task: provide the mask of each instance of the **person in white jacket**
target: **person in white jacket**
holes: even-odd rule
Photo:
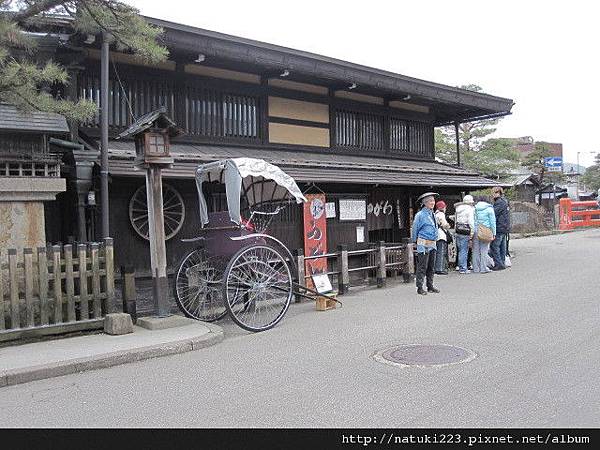
[[[448,241],[446,233],[451,227],[446,218],[446,203],[440,199],[435,205],[436,209],[435,216],[438,228],[437,233],[438,234],[436,243],[437,247],[435,266],[435,274],[442,275],[448,275]]]
[[[467,266],[467,259],[469,247],[469,240],[473,237],[475,228],[474,215],[474,198],[470,195],[464,195],[463,202],[455,203],[455,233],[458,256],[459,273],[464,274],[469,273]]]

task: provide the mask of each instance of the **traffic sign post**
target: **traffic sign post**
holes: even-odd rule
[[[563,160],[561,156],[554,156],[550,157],[545,157],[544,160],[544,166],[548,172],[562,172]]]

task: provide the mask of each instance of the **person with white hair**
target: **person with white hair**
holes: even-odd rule
[[[455,204],[455,236],[458,255],[458,261],[459,273],[464,274],[470,273],[467,266],[467,260],[469,248],[469,240],[473,237],[475,228],[474,215],[474,198],[470,195],[465,195],[463,201]]]
[[[418,197],[417,204],[423,205],[421,209],[415,216],[412,231],[412,239],[416,244],[417,259],[416,280],[417,293],[421,295],[427,295],[427,293],[439,293],[440,291],[433,284],[438,232],[438,229],[433,209],[435,204],[435,197],[438,193],[428,192]],[[424,277],[426,281],[427,290],[423,289]]]

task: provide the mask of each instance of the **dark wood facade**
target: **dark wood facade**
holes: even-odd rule
[[[206,144],[223,144],[276,149],[289,148],[313,150],[327,147],[337,154],[371,154],[375,157],[433,159],[433,115],[381,105],[350,100],[335,96],[336,90],[321,86],[328,94],[322,95],[271,86],[266,83],[254,84],[190,74],[176,70],[170,71],[124,64],[113,64],[110,71],[109,118],[110,134],[114,137],[138,117],[162,106],[167,107],[167,112],[187,133],[177,140],[181,143]],[[313,129],[327,129],[329,136],[327,145],[293,144],[274,142],[269,138],[269,127],[272,123]],[[326,106],[328,110],[328,122],[272,116],[269,111],[269,100],[274,98]],[[77,81],[79,98],[91,100],[99,105],[100,92],[99,61],[88,59]],[[99,137],[100,114],[81,126],[81,131],[92,138]],[[269,79],[260,77],[264,81]]]
[[[339,199],[362,199],[374,212],[383,209],[392,216],[383,221],[368,215],[364,221],[341,221],[338,216],[327,220],[328,248],[333,249],[341,244],[356,245],[357,226],[364,226],[366,240],[396,242],[408,235],[417,195],[433,188],[448,198],[458,199],[462,191],[491,184],[475,174],[464,172],[474,180],[464,186],[458,172],[448,174],[447,167],[434,161],[434,127],[448,122],[510,113],[511,100],[469,92],[320,56],[151,19],[166,30],[165,40],[171,52],[171,60],[151,67],[128,55],[111,51],[109,91],[109,135],[112,140],[138,117],[162,106],[186,133],[173,141],[182,151],[175,159],[176,179],[166,174],[164,182],[180,193],[186,211],[185,219],[175,236],[167,241],[167,259],[171,270],[190,247],[179,240],[199,235],[198,202],[191,166],[210,159],[214,148],[228,147],[250,157],[254,151],[282,157],[285,162],[317,171],[316,167],[339,170],[334,178],[305,176],[298,180],[302,189],[309,189],[309,182],[314,180],[338,210]],[[145,183],[141,173],[135,171],[131,162],[131,169],[111,174],[110,195],[110,228],[115,240],[115,264],[133,264],[141,274],[149,268],[148,243],[134,231],[129,211],[132,196]],[[82,69],[74,72],[68,92],[100,104],[100,62],[97,48],[83,46],[76,57]],[[273,224],[271,232],[293,249],[302,247],[302,209],[293,205]],[[92,151],[99,149],[100,119],[98,115],[78,127],[79,142]],[[377,179],[366,175],[362,179],[344,180],[344,170],[384,172],[389,165],[391,173],[410,173],[410,183]],[[96,205],[86,205],[87,237],[93,239],[99,216]],[[50,235],[66,240],[78,227],[66,225]],[[66,193],[62,199],[66,217],[75,217],[66,205],[73,197]],[[202,161],[186,155],[187,149],[203,152]],[[121,158],[118,148],[121,144],[109,146],[111,158]],[[98,199],[100,195],[97,171],[92,185]],[[410,167],[400,168],[397,161],[418,161]],[[199,51],[207,57],[201,64],[194,63]],[[316,155],[322,159],[325,154],[330,160],[315,163]],[[351,160],[362,157],[363,163]]]

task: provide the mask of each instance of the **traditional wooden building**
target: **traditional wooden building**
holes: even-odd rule
[[[67,137],[69,130],[66,120],[58,114],[43,113],[38,111],[24,112],[11,105],[0,103],[0,263],[6,258],[8,248],[21,251],[25,248],[44,246],[48,238],[45,230],[61,228],[60,215],[45,214],[45,210],[51,208],[57,195],[63,195],[66,188],[65,181],[61,176],[61,157],[51,151],[50,140]]]
[[[518,169],[504,176],[500,177],[499,184],[506,189],[510,189],[513,193],[510,198],[518,201],[529,202],[535,202],[536,192],[540,187],[539,178],[536,174],[524,168],[522,169]]]
[[[110,50],[109,115],[110,231],[114,237],[117,264],[132,264],[141,272],[149,268],[144,176],[134,168],[135,143],[114,138],[140,116],[162,105],[186,134],[172,141],[170,150],[176,161],[165,173],[164,197],[168,260],[171,268],[187,248],[179,239],[198,235],[199,223],[193,170],[198,164],[223,158],[243,156],[261,158],[278,165],[297,180],[304,191],[325,193],[328,206],[327,232],[329,249],[341,244],[357,245],[362,239],[356,228],[363,230],[364,240],[396,242],[408,235],[416,197],[426,190],[436,190],[451,203],[467,191],[496,184],[460,167],[434,161],[434,127],[509,114],[514,102],[509,99],[468,91],[323,56],[155,19],[148,20],[165,29],[164,41],[170,52],[169,61],[151,66],[129,55]],[[77,167],[89,167],[90,161],[97,161],[100,144],[100,116],[72,130],[72,144],[62,142],[65,164],[71,166],[73,197],[69,216],[74,218],[73,224],[51,233],[58,238],[93,239],[98,230],[99,202],[98,164],[93,171],[77,171]],[[67,43],[56,47],[57,58],[69,66],[73,79],[63,95],[100,101],[100,37],[80,36],[73,32]],[[291,248],[302,248],[302,209],[291,207],[273,227],[272,232]],[[216,191],[211,196],[212,208],[219,208],[224,196]]]

